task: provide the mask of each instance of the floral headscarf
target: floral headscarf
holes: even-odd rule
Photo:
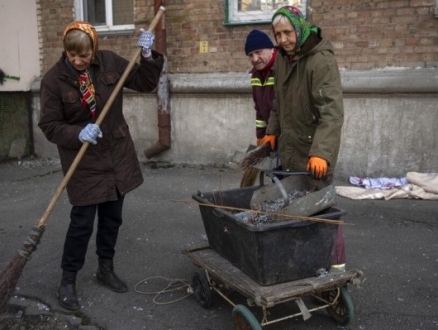
[[[63,40],[68,32],[75,29],[80,30],[84,32],[91,38],[92,42],[92,48],[93,54],[92,58],[94,59],[95,56],[98,50],[98,36],[97,32],[94,27],[94,26],[87,22],[81,21],[76,21],[69,24],[64,31],[63,36]]]
[[[79,88],[81,92],[82,96],[82,104],[89,107],[91,115],[94,118],[96,115],[96,109],[95,90],[94,86],[92,82],[91,75],[88,68],[81,72],[77,72],[79,83]],[[63,35],[63,39],[65,42],[65,37],[68,32],[75,29],[80,30],[87,34],[90,38],[92,42],[92,60],[94,59],[98,50],[98,36],[96,31],[94,27],[90,24],[86,22],[80,21],[76,21],[69,24],[64,31]]]
[[[305,19],[301,12],[298,8],[291,6],[284,6],[277,10],[274,14],[271,21],[273,21],[276,16],[281,14],[287,17],[290,21],[295,30],[297,41],[293,51],[294,54],[299,49],[307,39],[312,31],[317,31],[315,26],[311,26]]]

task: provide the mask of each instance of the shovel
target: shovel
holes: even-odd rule
[[[277,171],[265,171],[267,176],[271,178],[275,183],[266,185],[254,191],[250,203],[251,209],[259,209],[262,204],[266,202],[274,201],[283,197],[283,206],[275,212],[280,213],[304,216],[309,216],[317,213],[332,206],[336,203],[335,198],[336,194],[334,186],[330,185],[318,191],[309,193],[305,196],[290,202],[288,194],[292,191],[297,190],[302,192],[312,190],[310,172],[299,172]],[[280,180],[274,175],[288,175],[288,177]]]

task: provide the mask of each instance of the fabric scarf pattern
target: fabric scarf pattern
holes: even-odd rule
[[[288,53],[293,58],[295,54],[300,48],[308,38],[312,31],[316,32],[317,30],[316,26],[312,26],[307,22],[299,9],[295,7],[291,6],[284,6],[276,11],[272,18],[272,22],[276,16],[281,14],[287,17],[291,23],[294,28],[296,35],[296,40],[297,38],[296,44],[293,51]]]
[[[63,38],[65,38],[66,34],[72,30],[80,30],[85,33],[90,37],[92,41],[93,51],[93,60],[98,50],[98,36],[97,32],[93,26],[87,22],[81,21],[76,21],[71,23],[65,28],[63,35]]]
[[[96,113],[95,90],[90,78],[89,70],[85,70],[85,71],[78,73],[80,86],[80,90],[82,94],[83,98],[82,99],[82,104],[84,105],[88,105],[90,109],[92,117],[95,118],[96,114]]]
[[[92,117],[95,118],[96,113],[95,90],[91,80],[90,73],[88,69],[82,72],[78,72],[79,84],[80,91],[83,97],[82,99],[82,103],[84,106],[88,105],[90,109]],[[87,22],[83,21],[76,21],[69,24],[65,29],[63,35],[64,39],[67,33],[73,30],[79,30],[87,34],[90,38],[92,42],[92,60],[94,59],[98,50],[98,35],[93,25]]]

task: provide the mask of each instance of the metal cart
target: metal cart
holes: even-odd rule
[[[212,250],[208,244],[203,244],[187,248],[182,251],[195,265],[202,269],[194,273],[192,281],[192,288],[196,299],[200,306],[207,308],[211,306],[214,291],[233,306],[232,316],[236,330],[261,330],[261,327],[299,316],[303,316],[304,320],[309,319],[311,313],[325,308],[329,314],[338,324],[345,326],[351,321],[354,315],[354,309],[352,301],[346,288],[348,284],[358,284],[363,274],[360,270],[350,270],[343,272],[333,273],[323,272],[312,277],[302,279],[274,285],[264,286],[257,283],[228,261]],[[272,316],[269,309],[276,305],[294,300],[299,307],[300,312],[278,318]],[[242,304],[235,304],[230,298],[231,292],[237,292],[247,298],[247,307]],[[301,298],[306,296],[312,296],[319,302],[318,306],[308,309]],[[248,307],[258,307],[262,308],[263,315],[260,322]]]

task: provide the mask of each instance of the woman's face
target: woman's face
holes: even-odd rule
[[[293,51],[295,47],[297,40],[296,34],[294,28],[291,23],[288,19],[281,19],[274,27],[274,34],[277,44],[286,51]]]
[[[81,71],[85,70],[90,64],[92,59],[92,49],[88,48],[78,53],[74,51],[66,51],[66,54],[69,61],[76,70]]]

